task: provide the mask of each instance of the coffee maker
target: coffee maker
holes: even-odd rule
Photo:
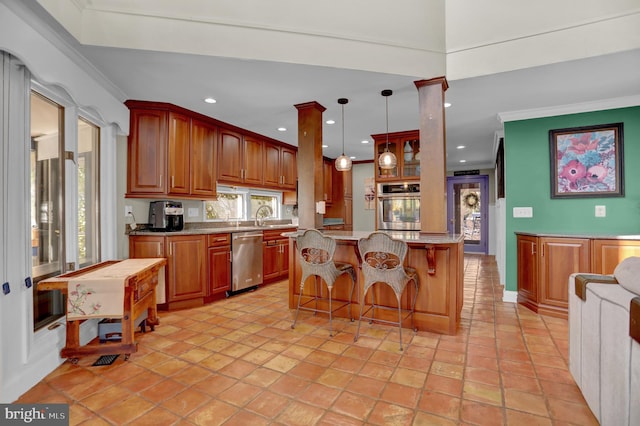
[[[184,224],[182,203],[178,201],[151,201],[149,209],[149,222],[150,230],[161,232],[169,232],[182,231]]]

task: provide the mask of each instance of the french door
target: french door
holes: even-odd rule
[[[451,233],[464,235],[464,252],[487,254],[488,248],[488,175],[473,175],[471,176],[456,176],[447,178],[447,205],[448,231]]]

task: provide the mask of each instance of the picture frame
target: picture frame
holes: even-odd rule
[[[607,124],[549,130],[550,156],[551,198],[577,198],[620,197],[624,196],[623,149],[623,123]]]

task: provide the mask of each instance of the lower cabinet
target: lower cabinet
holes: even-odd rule
[[[216,234],[208,235],[207,254],[208,252],[208,282],[207,295],[205,301],[207,302],[221,298],[226,296],[226,292],[231,290],[231,234]]]
[[[263,278],[264,282],[271,282],[279,280],[288,276],[289,269],[289,241],[288,237],[282,237],[281,233],[295,231],[295,227],[290,229],[285,229],[269,230],[263,231]]]
[[[568,279],[571,274],[577,272],[588,273],[592,271],[591,264],[592,255],[591,240],[586,238],[552,237],[517,234],[518,287],[518,302],[538,313],[567,319],[568,313]]]
[[[178,236],[129,236],[129,258],[167,257],[167,264],[165,268],[165,285],[166,305],[167,309],[177,309],[201,305],[203,304],[206,291],[206,284],[207,272],[205,260],[206,239],[204,235],[182,235]]]
[[[622,239],[595,239],[592,241],[593,251],[592,272],[596,274],[613,274],[616,267],[624,258],[635,256],[640,258],[640,240]]]

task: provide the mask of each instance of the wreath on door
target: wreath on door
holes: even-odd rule
[[[479,199],[478,195],[474,192],[470,192],[463,197],[463,201],[466,207],[470,209],[474,209],[474,210],[478,208]]]

